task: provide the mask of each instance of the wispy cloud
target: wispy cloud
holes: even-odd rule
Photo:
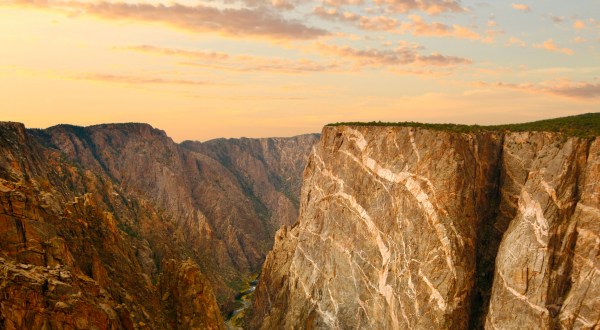
[[[465,10],[460,4],[460,2],[455,0],[373,0],[376,4],[384,6],[390,10],[399,13],[405,13],[418,10],[426,12],[431,15],[435,15],[447,12],[464,12]]]
[[[579,20],[578,20],[573,23],[573,28],[577,30],[585,29],[586,25],[583,21]]]
[[[402,44],[394,49],[385,49],[383,50],[370,48],[364,49],[359,49],[346,46],[329,45],[321,43],[317,43],[317,50],[324,55],[333,56],[353,61],[357,67],[386,67],[390,68],[407,65],[438,66],[451,66],[469,64],[472,62],[465,58],[450,56],[446,56],[438,53],[434,53],[429,55],[423,55],[418,52],[420,48],[416,45]]]
[[[399,27],[399,21],[395,18],[384,15],[376,16],[359,15],[349,11],[343,11],[334,7],[328,7],[318,6],[313,9],[313,14],[319,17],[327,20],[349,22],[364,30],[373,31],[383,31],[394,32]]]
[[[201,33],[214,32],[233,37],[245,37],[252,36],[279,39],[311,39],[329,34],[323,29],[308,26],[298,21],[286,19],[276,12],[271,10],[242,8],[238,9],[220,9],[203,5],[189,6],[179,4],[163,5],[155,5],[142,3],[134,4],[122,2],[98,2],[94,3],[73,1],[25,0],[16,0],[11,3],[12,5],[33,7],[51,10],[65,11],[72,15],[89,15],[110,20],[137,21],[151,23],[160,23],[175,28],[195,33]]]
[[[531,9],[528,5],[522,4],[517,4],[513,3],[511,6],[513,9],[524,12],[530,12],[531,10]]]
[[[540,44],[534,44],[533,46],[534,48],[543,49],[551,52],[555,52],[562,53],[568,55],[573,55],[574,51],[568,48],[565,48],[561,47],[555,43],[553,39],[549,39]]]
[[[420,36],[450,36],[458,38],[473,39],[479,39],[480,35],[466,27],[457,24],[449,25],[437,22],[427,23],[420,16],[412,15],[408,18],[412,21],[402,23],[400,29],[403,31],[410,31],[413,35]]]
[[[566,79],[556,79],[558,80],[545,81],[537,84],[527,83],[518,84],[498,82],[492,84],[481,82],[479,84],[480,86],[505,88],[532,93],[540,93],[579,99],[593,99],[600,98],[600,83],[588,82],[577,82]]]
[[[526,47],[527,45],[528,44],[524,41],[518,38],[514,37],[510,37],[506,43],[505,45],[508,46],[513,46]]]
[[[137,85],[142,84],[156,84],[179,85],[212,85],[213,83],[202,81],[191,80],[171,79],[130,75],[119,75],[99,73],[82,73],[80,74],[74,74],[66,75],[65,77],[70,79],[81,80],[105,82]]]
[[[148,45],[142,45],[138,46],[134,46],[118,48],[117,49],[133,51],[154,55],[171,56],[180,57],[187,60],[179,63],[184,65],[207,68],[226,71],[249,72],[257,71],[264,72],[288,73],[293,74],[312,72],[339,71],[341,68],[338,63],[328,62],[323,63],[306,59],[289,59],[270,57],[265,57],[246,55],[235,55],[219,52],[207,52],[168,48],[157,47]]]
[[[350,22],[364,30],[375,31],[384,31],[396,33],[409,33],[415,36],[440,37],[452,37],[466,39],[480,39],[480,35],[476,32],[466,27],[457,24],[449,25],[438,22],[427,23],[421,16],[415,15],[408,16],[409,21],[401,22],[394,18],[387,15],[372,16],[358,15],[349,11],[342,11],[334,7],[327,8],[320,6],[314,8],[313,13],[322,18],[330,20]]]

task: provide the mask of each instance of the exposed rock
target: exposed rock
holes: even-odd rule
[[[597,329],[600,325],[600,141],[596,139],[592,142],[575,138],[565,139],[555,134],[543,134],[517,133],[507,135],[503,150],[504,158],[503,165],[506,190],[503,192],[500,207],[509,211],[514,215],[502,240],[496,260],[493,289],[486,324],[487,328],[513,328],[527,323],[538,329]]]
[[[0,261],[0,319],[4,329],[32,329],[55,328],[87,329],[91,328],[104,329],[124,329],[123,323],[114,312],[107,313],[106,309],[115,309],[119,305],[111,297],[96,294],[100,289],[96,282],[82,275],[69,283],[62,282],[55,275],[47,272],[45,267],[30,265],[26,268],[21,264],[16,264],[12,262]]]
[[[185,251],[172,241],[163,213],[154,204],[146,204],[137,196],[123,191],[108,177],[85,170],[73,162],[66,161],[64,155],[55,150],[46,148],[28,134],[22,125],[0,122],[0,250],[0,327],[8,329],[33,329],[56,328],[85,329],[135,329],[143,326],[158,329],[169,329],[172,324],[169,312],[175,307],[163,304],[160,299],[160,288],[153,283],[159,276],[156,264],[161,258],[154,261],[154,267],[148,265],[148,254],[181,259]],[[203,306],[193,305],[188,309],[197,318],[204,318],[206,327],[220,328],[224,322],[213,314],[203,315],[209,311],[218,311],[218,305],[211,290],[196,285],[189,287]],[[139,228],[146,226],[154,229],[147,238],[140,235]],[[149,241],[153,243],[154,251],[148,252]],[[184,298],[174,295],[174,301]]]
[[[179,263],[171,259],[164,264],[164,271],[160,279],[160,288],[163,305],[170,311],[172,328],[181,329],[224,329],[224,323],[220,311],[214,303],[215,299],[210,284],[204,277],[195,263],[189,260]]]
[[[267,257],[256,293],[251,328],[272,329],[339,329],[354,328],[377,329],[463,329],[484,327],[501,329],[524,328],[546,329],[563,328],[597,328],[600,324],[598,269],[600,265],[600,142],[596,139],[568,137],[558,133],[512,133],[508,132],[458,133],[407,127],[324,127],[320,142],[311,155],[304,175],[299,222],[291,228],[283,228],[277,234],[273,250]]]
[[[158,218],[151,221],[136,221],[133,216],[126,226],[147,240],[148,244],[141,242],[136,253],[143,259],[143,267],[154,275],[158,269],[151,259],[159,260],[168,256],[163,245],[175,246],[201,266],[203,272],[211,282],[224,312],[229,311],[237,289],[236,285],[252,273],[258,272],[272,244],[272,238],[281,223],[292,223],[297,218],[301,173],[311,146],[319,135],[309,135],[286,139],[221,139],[203,143],[187,142],[181,145],[176,144],[163,132],[145,124],[108,124],[88,127],[61,125],[32,133],[47,145],[64,153],[70,160],[111,183],[103,193],[125,204],[130,204],[135,196],[141,207],[154,207]],[[164,242],[166,238],[155,234],[157,224],[169,233],[170,242]],[[112,214],[106,221],[108,225],[115,222]],[[151,212],[143,212],[153,218]]]
[[[202,143],[189,142],[182,146],[175,143],[163,132],[145,124],[115,124],[81,127],[62,125],[45,130],[27,130],[19,123],[0,123],[0,255],[20,270],[29,271],[42,267],[48,277],[37,299],[47,301],[39,304],[37,321],[22,313],[12,313],[12,300],[1,301],[5,307],[0,315],[0,329],[7,323],[17,327],[24,322],[44,322],[55,317],[50,310],[70,311],[81,306],[57,296],[77,296],[90,312],[84,315],[75,314],[69,321],[73,328],[113,327],[131,329],[143,327],[156,328],[221,328],[224,322],[218,312],[230,312],[240,281],[258,271],[272,243],[272,238],[280,223],[290,223],[297,217],[301,173],[311,146],[318,136],[310,135],[288,139],[226,140]],[[30,282],[17,280],[6,287],[17,293],[29,290]],[[111,322],[98,325],[93,319],[96,312],[105,315]]]

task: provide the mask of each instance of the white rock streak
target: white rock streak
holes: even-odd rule
[[[399,172],[394,172],[378,164],[377,161],[367,155],[365,151],[367,143],[363,135],[359,131],[352,129],[347,129],[350,133],[349,140],[354,141],[356,145],[362,153],[362,162],[366,167],[378,176],[390,182],[404,184],[408,191],[412,194],[426,214],[426,218],[434,229],[437,237],[441,243],[445,254],[446,262],[454,277],[456,277],[456,272],[452,256],[452,250],[448,232],[440,220],[434,206],[431,202],[428,194],[424,191],[419,183],[413,179],[415,174],[403,171]],[[454,228],[453,232],[458,233]]]
[[[423,274],[421,270],[419,268],[419,275],[431,290],[431,298],[436,301],[438,306],[440,310],[446,310],[447,306],[446,302],[440,293],[434,286],[427,277]]]
[[[350,208],[355,211],[366,226],[369,233],[375,237],[376,243],[382,260],[379,272],[378,285],[378,292],[383,296],[390,307],[390,312],[393,322],[393,329],[399,329],[396,316],[393,292],[393,288],[387,283],[387,279],[389,272],[389,265],[391,254],[382,237],[383,234],[376,225],[364,207],[357,202],[354,196],[344,192],[344,188],[345,182],[340,178],[336,176],[325,167],[325,163],[316,152],[312,155],[319,163],[318,170],[327,177],[338,184],[338,189],[335,193],[327,196],[334,196],[343,199]]]
[[[415,153],[417,157],[418,161],[420,161],[420,155],[417,147],[415,141],[414,137],[414,133],[413,130],[409,130],[409,134],[410,142],[412,146],[413,150]]]
[[[532,199],[530,195],[525,191],[522,192],[522,197],[519,201],[519,209],[525,221],[530,224],[532,228],[537,241],[543,247],[547,247],[548,234],[549,226],[547,221],[544,215],[539,202]]]
[[[543,314],[547,314],[549,313],[547,309],[541,306],[535,304],[530,301],[528,297],[520,293],[516,290],[510,286],[508,284],[504,275],[501,271],[496,272],[499,276],[501,280],[503,285],[507,290],[510,293],[518,299],[524,302],[528,305],[533,309]]]

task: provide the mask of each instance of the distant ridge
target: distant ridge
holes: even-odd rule
[[[332,123],[325,126],[405,126],[457,132],[461,133],[494,131],[512,131],[516,132],[533,131],[537,131],[560,132],[570,136],[587,137],[591,137],[600,136],[600,113],[588,113],[584,114],[543,120],[525,123],[498,125],[486,125],[488,126],[476,125],[446,124],[438,124],[411,122],[383,122],[379,121],[365,122],[346,122]]]

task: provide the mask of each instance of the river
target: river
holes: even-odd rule
[[[252,301],[257,284],[259,278],[255,278],[248,283],[247,282],[248,288],[240,292],[236,298],[236,302],[237,301],[243,305],[239,308],[234,310],[229,316],[225,322],[226,329],[231,330],[243,330],[243,319],[248,308],[252,305]]]

